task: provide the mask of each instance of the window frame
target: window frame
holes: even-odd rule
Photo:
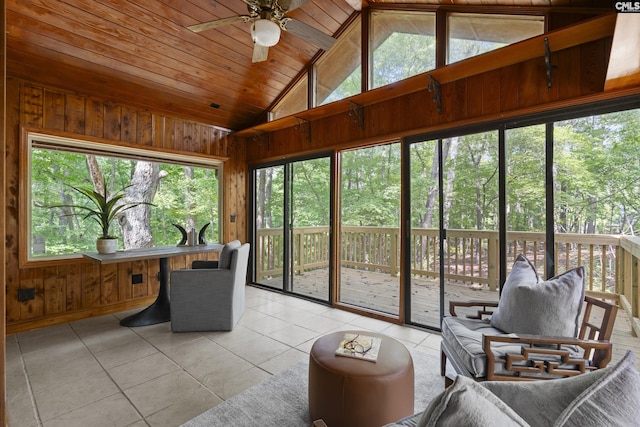
[[[68,151],[137,160],[142,160],[188,166],[204,167],[218,170],[218,212],[220,212],[217,226],[219,236],[223,236],[224,214],[224,195],[223,190],[224,172],[223,164],[229,158],[198,153],[188,153],[156,147],[127,144],[108,139],[68,133],[51,131],[38,128],[21,127],[18,195],[23,217],[27,220],[20,222],[18,233],[19,239],[19,267],[29,267],[65,264],[76,261],[84,256],[80,253],[33,258],[31,252],[32,228],[31,224],[32,214],[32,195],[30,190],[32,186],[32,150],[34,142],[40,144],[45,148],[49,147],[54,148],[69,149]]]

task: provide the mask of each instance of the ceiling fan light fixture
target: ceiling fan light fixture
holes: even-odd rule
[[[269,47],[276,45],[279,40],[281,32],[279,25],[267,19],[256,19],[251,26],[251,33],[253,41],[260,46]]]

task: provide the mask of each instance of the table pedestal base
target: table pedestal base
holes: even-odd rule
[[[154,303],[143,310],[120,320],[120,325],[122,326],[133,327],[151,325],[170,321],[170,305],[168,299],[165,301],[158,298]]]
[[[169,279],[168,262],[168,258],[159,258],[159,276],[160,286],[157,299],[149,306],[140,312],[121,319],[120,324],[122,326],[133,327],[151,325],[170,321],[170,302],[168,294],[168,283]]]

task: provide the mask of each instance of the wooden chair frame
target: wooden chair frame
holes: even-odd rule
[[[446,377],[446,365],[447,359],[457,373],[479,381],[514,380],[537,380],[571,376],[606,367],[611,360],[612,352],[612,345],[609,341],[612,333],[618,307],[605,301],[586,296],[581,325],[577,338],[569,337],[552,337],[518,334],[483,335],[483,350],[487,357],[486,376],[479,378],[472,375],[457,358],[443,339],[441,346],[441,374],[445,379],[445,385],[451,384],[452,380]],[[462,302],[451,301],[449,305],[450,316],[457,317],[456,308],[461,307],[469,308],[478,307],[477,313],[466,318],[482,320],[490,317],[499,302],[478,301]],[[520,352],[503,354],[499,356],[492,350],[492,343],[508,343],[519,345]],[[572,357],[566,346],[583,349],[583,358]],[[592,310],[594,306],[602,308],[602,319],[592,319]],[[549,362],[549,356],[557,356],[561,362]],[[502,364],[502,373],[496,373],[496,364]]]

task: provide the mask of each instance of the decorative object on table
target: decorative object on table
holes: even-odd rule
[[[190,229],[188,232],[185,228],[178,224],[172,223],[180,231],[182,236],[180,241],[177,244],[177,246],[185,246],[206,245],[207,243],[204,237],[206,229],[211,223],[206,223],[200,230],[196,235],[195,229]]]
[[[110,235],[110,227],[112,222],[117,216],[125,211],[140,205],[149,205],[153,206],[153,204],[148,202],[125,202],[121,200],[125,197],[125,190],[132,185],[126,186],[116,192],[109,197],[107,193],[107,186],[105,185],[102,193],[88,187],[80,187],[70,186],[72,189],[88,198],[93,206],[87,206],[75,204],[58,205],[50,206],[60,208],[64,207],[82,211],[83,219],[91,218],[99,224],[102,234],[97,238],[96,247],[98,253],[105,254],[115,253],[117,249],[117,237]]]
[[[200,230],[198,234],[198,243],[202,245],[206,245],[207,243],[204,237],[206,229],[210,224],[211,223],[206,223]]]
[[[177,246],[182,246],[186,245],[188,236],[187,237],[187,232],[185,228],[178,224],[173,223],[172,225],[176,227],[180,231],[182,236],[181,240],[177,243]]]
[[[336,350],[336,355],[376,362],[380,348],[381,343],[381,339],[373,336],[351,333],[345,333],[344,336]]]

